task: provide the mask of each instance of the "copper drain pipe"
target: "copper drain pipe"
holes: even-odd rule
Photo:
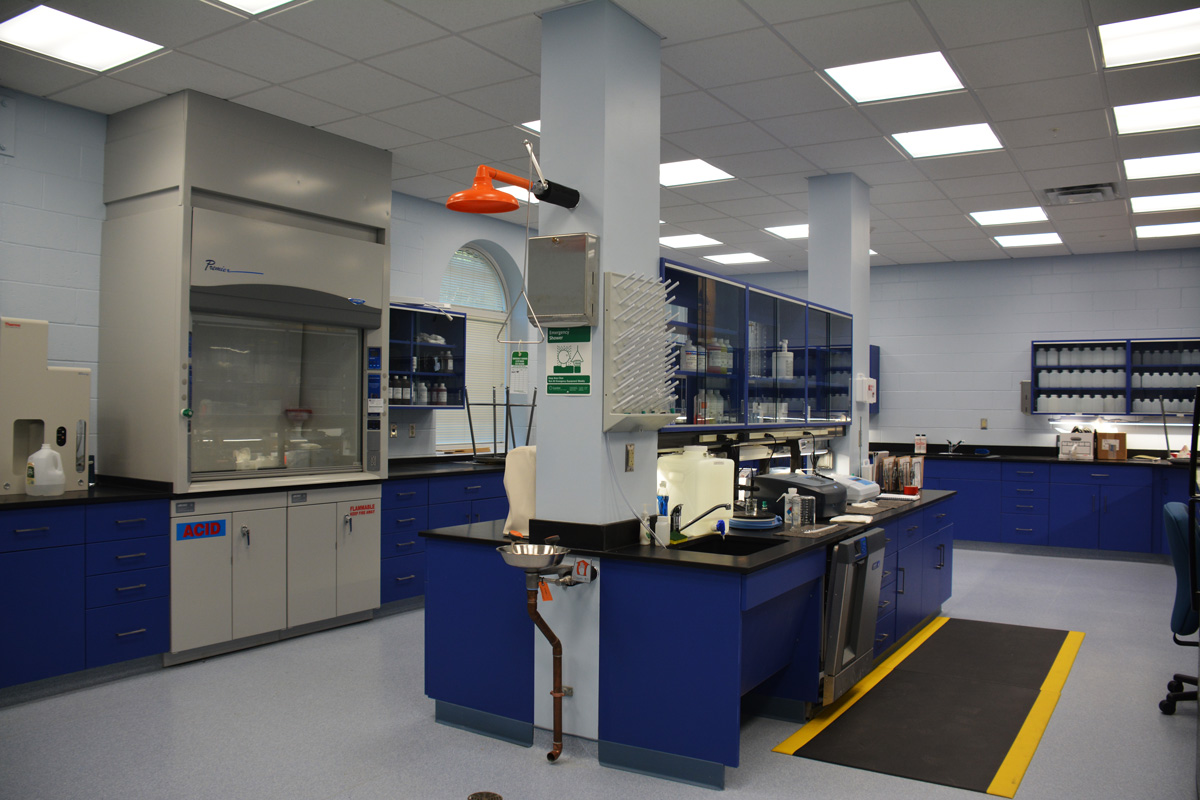
[[[563,749],[562,734],[562,699],[564,695],[562,684],[562,646],[560,640],[541,616],[537,609],[537,589],[528,589],[527,594],[527,608],[529,616],[551,645],[553,657],[553,685],[551,695],[553,699],[553,748],[547,755],[547,759],[552,762],[556,761]]]

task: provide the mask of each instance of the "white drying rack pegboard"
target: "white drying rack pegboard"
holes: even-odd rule
[[[604,373],[604,394],[603,399],[604,431],[657,430],[674,421],[676,348],[668,339],[666,306],[673,298],[667,297],[678,283],[668,285],[656,278],[605,273],[605,306],[604,351],[607,363]]]

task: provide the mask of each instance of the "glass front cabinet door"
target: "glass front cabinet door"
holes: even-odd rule
[[[753,424],[775,425],[802,423],[807,419],[807,405],[805,371],[806,321],[807,304],[751,288],[748,295],[747,351],[748,393],[748,423]]]
[[[663,261],[663,274],[668,284],[679,282],[670,293],[675,298],[671,305],[669,327],[670,335],[678,350],[676,377],[676,425],[740,425],[745,423],[745,344],[744,340],[746,291],[743,286]]]
[[[449,407],[464,408],[463,390],[465,371],[465,314],[394,304],[390,308],[388,406]]]
[[[808,388],[808,421],[813,422],[846,423],[851,418],[852,341],[853,326],[851,316],[810,305],[808,309],[808,335],[805,372]]]

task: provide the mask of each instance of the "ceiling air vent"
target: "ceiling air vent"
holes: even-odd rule
[[[1065,187],[1045,190],[1046,205],[1053,206],[1058,206],[1097,202],[1111,200],[1117,197],[1114,183],[1102,183]]]

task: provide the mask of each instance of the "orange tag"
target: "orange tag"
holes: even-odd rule
[[[553,600],[548,584],[544,581],[539,581],[539,586],[541,593],[542,600],[547,602]]]

